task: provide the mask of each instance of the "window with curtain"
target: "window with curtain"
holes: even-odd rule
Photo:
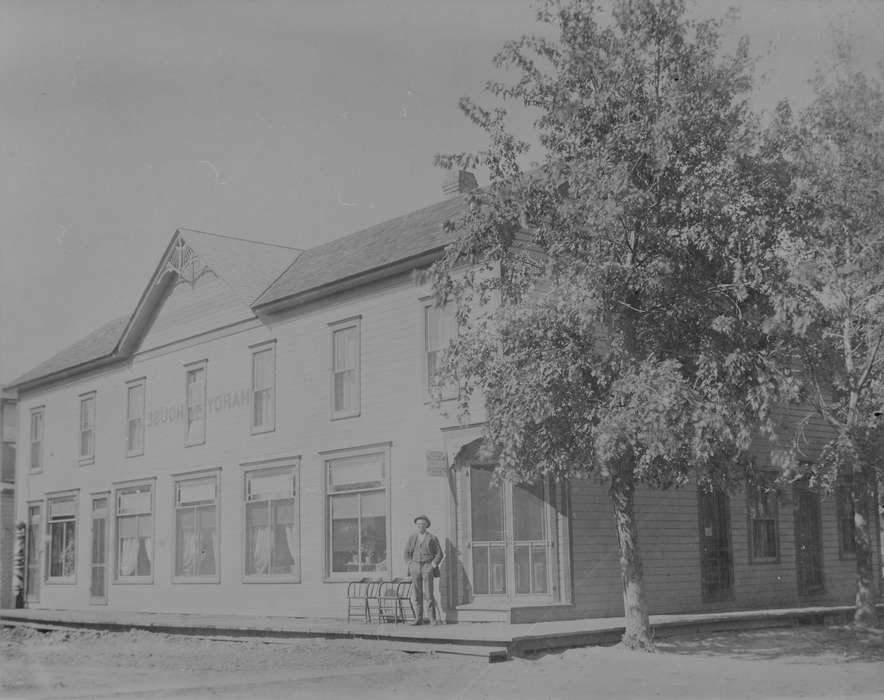
[[[356,321],[345,325],[336,325],[332,331],[332,418],[360,415],[360,378],[359,373],[360,339],[359,335],[360,323]]]
[[[387,523],[386,456],[384,452],[330,459],[326,460],[327,484],[327,501],[330,568],[330,574],[373,572],[385,572],[389,570],[387,558]]]
[[[144,450],[144,423],[145,401],[145,383],[143,379],[129,384],[127,390],[127,456],[133,456],[143,454]]]
[[[772,477],[765,477],[757,484],[750,485],[747,489],[747,500],[749,523],[750,550],[752,561],[768,561],[775,560],[779,557],[778,544],[778,495]]]
[[[174,577],[181,578],[217,577],[218,535],[217,475],[179,480],[175,483],[175,562]]]
[[[189,368],[186,373],[186,400],[187,404],[186,423],[186,445],[193,445],[205,443],[206,425],[206,363],[201,363],[200,365]]]
[[[44,425],[44,407],[32,409],[30,420],[30,470],[38,471],[43,468],[43,447]]]
[[[95,438],[95,420],[96,398],[95,392],[90,394],[82,396],[80,402],[80,425],[79,458],[81,462],[92,460],[94,458]]]
[[[425,390],[428,396],[432,393],[434,377],[439,365],[442,354],[449,344],[457,335],[457,324],[453,304],[442,307],[427,304],[424,308],[425,347]],[[448,383],[443,388],[443,398],[451,398],[457,395],[457,387],[452,383]]]
[[[152,573],[153,545],[153,489],[151,484],[141,484],[118,489],[116,493],[116,534],[117,538],[116,557],[116,576],[118,580],[128,580],[151,577]]]
[[[299,573],[299,541],[296,470],[294,465],[280,468],[256,470],[245,473],[245,576],[258,578],[281,577],[297,577]]]
[[[271,345],[256,349],[252,355],[252,431],[257,432],[272,431],[275,427],[275,347]]]
[[[76,573],[76,516],[77,504],[76,497],[72,495],[48,499],[47,521],[49,546],[48,556],[47,577],[48,581],[73,581]]]

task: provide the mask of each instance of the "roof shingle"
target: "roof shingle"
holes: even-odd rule
[[[10,383],[9,386],[18,386],[49,375],[92,361],[108,356],[113,352],[129,320],[129,316],[124,316],[116,319],[105,324],[85,337],[45,361]]]
[[[456,196],[305,251],[298,249],[184,229],[177,233],[203,257],[205,263],[230,285],[237,295],[252,306],[260,306],[281,300],[436,250],[440,250],[454,239],[454,234],[445,230],[444,223],[457,217],[463,206],[462,196]],[[130,320],[130,315],[113,320],[16,379],[9,386],[18,387],[69,369],[108,357],[114,352]]]
[[[456,217],[463,209],[463,197],[459,195],[435,204],[307,250],[257,299],[255,306],[268,304],[402,260],[443,247],[454,240],[453,234],[444,230],[443,223]]]

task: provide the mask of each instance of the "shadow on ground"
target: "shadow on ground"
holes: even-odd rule
[[[884,661],[884,629],[859,629],[848,626],[802,626],[791,628],[705,634],[661,639],[657,641],[657,650],[661,653],[696,656],[700,655],[721,656],[751,660],[777,660],[805,663],[814,659],[847,662]]]

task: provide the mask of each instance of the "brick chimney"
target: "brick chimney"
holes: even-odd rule
[[[475,176],[471,172],[464,170],[451,170],[446,173],[442,186],[443,192],[446,196],[451,196],[460,193],[467,193],[477,188],[478,186]]]

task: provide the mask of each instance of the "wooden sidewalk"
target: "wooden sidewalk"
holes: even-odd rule
[[[385,641],[391,646],[409,651],[426,651],[484,656],[491,662],[551,650],[583,646],[617,644],[625,630],[623,617],[569,620],[520,624],[498,623],[463,623],[451,625],[425,626],[385,623],[350,623],[336,619],[178,613],[135,612],[102,609],[82,610],[0,609],[0,625],[9,626],[25,625],[44,629],[65,628],[81,628],[118,631],[136,629],[158,632],[244,639],[290,639],[307,637],[356,638]],[[796,608],[674,615],[650,616],[656,638],[682,634],[814,624],[847,622],[852,618],[853,606],[820,606]],[[878,606],[884,613],[884,603]]]

